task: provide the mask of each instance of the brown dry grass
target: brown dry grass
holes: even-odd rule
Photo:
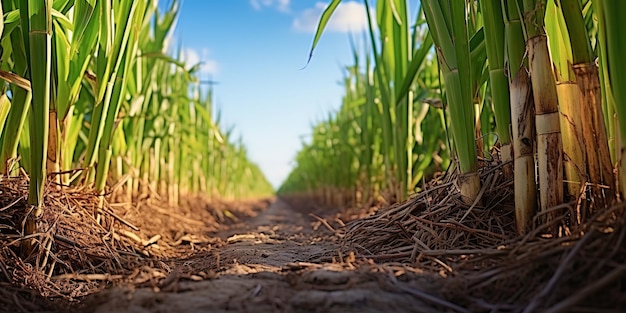
[[[582,223],[578,223],[575,217],[577,212],[588,211],[594,200],[583,196],[589,194],[584,191],[576,202],[562,205],[552,209],[559,217],[549,225],[536,223],[535,229],[525,236],[516,236],[511,189],[513,181],[505,181],[502,175],[502,163],[485,162],[481,170],[482,188],[479,201],[470,206],[464,204],[454,184],[456,173],[450,172],[431,182],[427,188],[407,201],[381,209],[374,215],[348,223],[343,234],[342,248],[345,253],[356,252],[357,256],[381,262],[406,264],[445,276],[443,292],[447,299],[475,311],[512,312],[533,312],[537,311],[560,312],[603,312],[626,307],[626,216],[623,203],[604,210]],[[550,229],[558,229],[558,235],[549,234]]]
[[[34,235],[37,241],[36,249],[31,255],[23,256],[20,250],[20,243],[23,238],[23,220],[28,213],[26,198],[28,193],[27,182],[23,177],[15,178],[2,177],[0,181],[0,287],[0,307],[16,306],[25,312],[35,312],[46,306],[53,310],[55,301],[62,306],[115,284],[130,283],[138,286],[157,285],[171,273],[174,261],[187,262],[195,253],[209,251],[221,243],[219,239],[209,236],[221,225],[235,222],[241,218],[255,215],[269,205],[269,201],[253,201],[232,203],[198,197],[185,197],[177,208],[168,207],[156,197],[145,197],[138,203],[109,203],[104,199],[103,205],[99,205],[101,199],[89,190],[72,188],[47,188],[43,213],[36,221],[40,232]],[[194,273],[211,277],[213,273]]]

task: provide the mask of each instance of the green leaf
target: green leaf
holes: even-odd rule
[[[308,65],[313,55],[313,52],[319,41],[323,33],[325,28],[333,13],[341,2],[341,0],[332,0],[330,4],[326,8],[322,14],[319,21],[314,38],[310,51],[308,60],[307,61],[307,65]]]

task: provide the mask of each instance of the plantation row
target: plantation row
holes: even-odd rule
[[[22,167],[30,178],[29,204],[40,211],[44,189],[49,185],[88,187],[103,195],[108,186],[123,191],[130,198],[156,192],[175,205],[181,195],[194,194],[218,195],[223,198],[237,198],[270,195],[272,188],[256,165],[247,158],[245,147],[233,139],[230,131],[224,132],[211,102],[211,90],[200,86],[195,67],[187,69],[178,56],[171,58],[167,47],[177,15],[178,5],[176,0],[166,12],[158,12],[156,0],[2,0],[0,76],[3,80],[0,99],[0,127],[1,133],[0,172],[6,175],[18,175]],[[32,219],[26,233],[35,231]]]
[[[302,194],[318,198],[331,205],[357,205],[370,202],[380,196],[401,201],[414,192],[435,172],[448,169],[450,163],[459,174],[456,185],[467,204],[473,204],[484,184],[479,177],[481,159],[497,156],[503,163],[502,174],[514,181],[516,219],[518,231],[523,234],[530,228],[537,213],[544,213],[542,221],[547,222],[556,217],[549,209],[584,196],[575,217],[579,222],[615,201],[619,185],[623,193],[626,183],[626,166],[619,165],[625,150],[626,121],[626,65],[624,61],[626,36],[619,18],[626,12],[626,2],[617,0],[490,0],[466,1],[422,0],[418,8],[411,9],[405,0],[376,1],[374,8],[365,0],[370,22],[366,48],[360,51],[353,44],[354,63],[346,69],[344,84],[346,89],[341,108],[315,125],[311,142],[306,142],[297,157],[297,165],[279,191],[283,194]],[[312,49],[316,46],[329,19],[342,0],[334,0],[329,4],[320,21]],[[613,168],[619,168],[619,175],[615,175]]]

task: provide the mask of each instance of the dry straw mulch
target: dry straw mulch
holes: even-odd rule
[[[478,251],[496,246],[515,236],[514,213],[512,193],[512,181],[505,181],[497,161],[485,162],[481,174],[483,185],[478,200],[470,205],[464,204],[456,186],[456,172],[452,170],[435,177],[422,192],[417,193],[405,202],[397,203],[386,209],[379,210],[377,214],[348,223],[344,238],[345,250],[356,250],[360,256],[377,260],[389,260],[420,263],[423,267],[434,262],[436,269],[449,267],[438,259],[439,255],[464,254],[473,250]]]
[[[495,161],[484,161],[481,171],[482,188],[479,201],[467,206],[461,199],[455,184],[457,174],[452,171],[440,176],[409,200],[380,210],[371,216],[349,222],[342,235],[342,253],[355,252],[357,256],[379,262],[407,264],[431,272],[438,272],[444,279],[443,295],[447,300],[476,311],[507,312],[601,312],[626,309],[626,211],[623,203],[601,211],[584,223],[576,223],[576,212],[594,201],[584,199],[585,193],[576,202],[551,209],[560,216],[549,225],[539,225],[526,236],[516,236],[512,192],[512,181],[503,178],[501,162]],[[548,229],[558,229],[558,235],[549,234]]]
[[[28,189],[25,177],[13,178],[0,177],[0,307],[17,307],[26,312],[35,312],[46,306],[53,310],[50,300],[58,300],[59,305],[63,305],[104,289],[111,285],[123,283],[138,286],[158,286],[170,276],[175,267],[177,271],[184,267],[180,263],[192,259],[196,253],[209,251],[221,243],[219,239],[209,236],[222,224],[232,223],[241,218],[254,215],[268,206],[269,201],[231,203],[197,197],[184,197],[177,207],[168,207],[165,201],[151,194],[138,203],[109,203],[110,195],[103,200],[89,190],[48,186],[45,197],[43,213],[36,221],[40,233],[33,235],[37,240],[35,251],[27,257],[21,255],[20,244],[23,239],[23,222],[28,211],[26,201]],[[198,273],[189,268],[189,273],[177,273],[178,276],[201,275],[212,278],[214,273]]]

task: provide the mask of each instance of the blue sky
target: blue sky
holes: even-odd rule
[[[338,83],[342,77],[341,66],[350,65],[352,59],[349,41],[349,32],[358,33],[367,27],[364,7],[361,1],[346,1],[338,8],[315,52],[312,62],[304,69],[318,19],[327,2],[307,0],[183,0],[172,45],[176,46],[182,41],[183,51],[188,63],[204,62],[200,75],[202,79],[213,79],[217,81],[214,100],[222,112],[222,121],[235,127],[237,135],[241,135],[251,159],[259,165],[275,188],[286,178],[293,165],[292,161],[301,145],[301,138],[310,134],[312,124],[326,115],[328,111],[339,108],[343,91]],[[171,0],[159,0],[160,5],[168,5]]]

